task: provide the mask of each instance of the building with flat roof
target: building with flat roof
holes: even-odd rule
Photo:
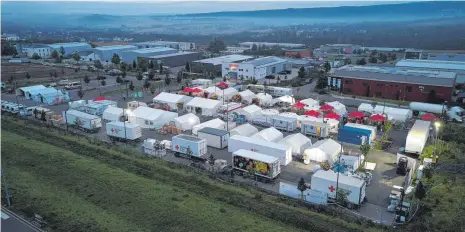
[[[428,70],[445,71],[449,71],[457,73],[456,83],[465,83],[465,61],[461,62],[462,61],[455,61],[433,60],[428,60],[410,59],[406,59],[408,60],[403,59],[396,63],[396,67],[401,68],[417,69]]]
[[[312,55],[312,50],[309,48],[303,48],[299,49],[286,49],[284,50],[285,56],[289,57],[306,58],[311,57]]]
[[[95,59],[99,60],[103,62],[111,62],[111,60],[114,54],[117,54],[121,59],[123,51],[132,50],[138,49],[137,48],[137,47],[133,45],[113,45],[111,46],[107,46],[97,47],[93,49],[93,50],[95,54]]]
[[[49,57],[52,51],[52,48],[45,44],[17,44],[16,47],[16,51],[17,49],[18,53],[22,53],[27,55],[27,57],[32,57],[34,53],[38,54],[41,58]]]
[[[196,49],[195,44],[196,43],[187,42],[183,42],[165,41],[149,41],[145,42],[134,43],[132,44],[136,46],[139,48],[145,48],[160,47],[164,47],[176,49],[181,51],[185,51],[194,50]]]
[[[430,60],[449,61],[454,61],[465,62],[465,54],[458,54],[440,53],[428,53],[426,57],[426,59]]]
[[[123,62],[127,63],[131,63],[134,61],[138,62],[138,57],[146,57],[164,55],[169,54],[173,54],[178,52],[178,50],[172,48],[160,47],[150,47],[152,48],[147,48],[130,50],[126,50],[122,52],[122,58]]]
[[[164,66],[172,67],[183,66],[187,63],[191,63],[193,61],[200,59],[202,56],[202,52],[198,52],[178,51],[180,52],[170,54],[166,54],[153,56],[146,56],[141,58],[151,61],[150,60],[154,62],[155,63],[160,63]]]
[[[292,69],[292,63],[287,60],[277,57],[269,56],[243,62],[222,63],[222,77],[228,77],[234,79],[240,78],[238,79],[250,80],[254,78],[257,80],[265,78],[265,76],[274,75],[282,71]]]
[[[244,51],[248,49],[249,48],[241,47],[227,46],[226,51],[223,52],[226,54],[240,54],[244,52]]]
[[[74,52],[78,52],[91,49],[92,48],[90,44],[86,43],[78,42],[72,42],[70,43],[61,43],[49,44],[48,47],[49,45],[52,49],[52,51],[55,50],[60,53],[61,47],[63,47],[64,51],[64,56],[72,55]]]
[[[434,103],[447,101],[451,102],[453,88],[455,84],[456,73],[454,72],[397,68],[373,67],[348,65],[334,70],[328,79],[328,85],[330,88],[337,89],[345,94],[352,95],[408,101],[430,102]]]
[[[225,63],[230,63],[241,62],[251,60],[254,58],[251,56],[240,55],[234,54],[235,55],[230,55],[217,57],[213,58],[198,60],[192,62],[191,67],[192,71],[194,72],[201,73],[205,71],[208,73],[215,75],[221,75],[222,73],[222,64]]]
[[[10,41],[16,41],[20,40],[19,36],[18,36],[15,34],[11,34],[3,33],[1,36],[1,40]]]
[[[272,47],[291,48],[300,48],[305,47],[305,44],[284,43],[279,43],[261,42],[243,42],[238,44],[240,45],[240,46],[249,48],[251,50],[254,45],[264,47],[262,46],[268,47]]]

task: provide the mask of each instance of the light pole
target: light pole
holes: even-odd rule
[[[5,193],[5,198],[7,199],[8,207],[9,209],[11,206],[11,197],[9,193],[8,188],[5,177],[3,170],[4,169],[1,169],[1,173],[4,185]]]
[[[435,168],[436,166],[436,149],[438,137],[439,129],[441,125],[442,124],[438,121],[437,120],[434,124],[436,131],[436,136],[434,144],[433,157],[433,164]]]
[[[342,146],[341,144],[340,154],[339,152],[338,158],[338,162],[337,175],[336,190],[336,202],[337,204],[338,190],[338,186],[340,166],[341,164],[340,165],[340,161],[342,154]]]

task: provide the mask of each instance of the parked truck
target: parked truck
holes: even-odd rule
[[[415,113],[421,112],[425,112],[432,113],[438,115],[446,114],[449,120],[456,122],[461,122],[463,121],[464,111],[462,108],[458,107],[454,107],[450,108],[449,109],[447,105],[439,104],[435,104],[416,102],[412,102],[409,104],[409,108]]]
[[[406,139],[405,152],[410,153],[416,154],[420,155],[422,152],[425,146],[427,141],[430,134],[430,130],[431,122],[427,121],[420,120],[416,120],[410,131],[409,131]]]
[[[176,136],[172,137],[171,149],[176,157],[185,157],[191,159],[203,161],[206,160],[205,156],[207,153],[207,141],[208,140],[189,135],[181,134]]]
[[[347,193],[347,196],[344,203],[349,209],[360,207],[366,200],[366,192],[365,194],[366,186],[366,182],[358,178],[347,176],[340,174],[339,175],[331,170],[326,171],[324,170],[319,170],[311,176],[311,189],[319,191],[328,194],[328,198],[335,199],[336,197],[337,188]]]
[[[329,137],[330,125],[325,123],[312,121],[302,121],[300,127],[301,125],[301,133],[305,135],[308,135],[314,137],[321,138],[325,138]]]
[[[198,130],[197,134],[198,138],[205,139],[206,139],[208,147],[209,146],[214,147],[220,149],[222,149],[228,146],[229,134],[229,132],[225,130],[218,129],[216,128],[206,127],[199,130]]]
[[[297,119],[294,117],[285,116],[281,115],[273,115],[271,121],[271,126],[276,128],[276,129],[285,131],[290,132],[295,131],[297,127]]]
[[[240,149],[232,153],[232,161],[234,170],[237,170],[239,175],[252,172],[256,176],[261,177],[267,179],[275,179],[281,172],[279,159],[275,157],[252,151],[243,149]]]
[[[87,132],[95,132],[99,131],[102,126],[101,119],[100,117],[93,115],[74,110],[70,110],[66,111],[63,111],[62,116],[65,121],[66,124],[71,125],[79,129],[83,130]]]
[[[113,121],[106,124],[106,132],[107,136],[109,136],[111,140],[116,141],[138,141],[141,136],[142,138],[142,132],[141,127],[137,124],[126,122]]]
[[[282,144],[267,141],[259,139],[252,138],[239,135],[235,135],[229,138],[228,147],[228,152],[234,152],[240,149],[244,149],[249,150],[256,152],[261,153],[278,158],[280,161],[280,165],[285,165],[289,164],[292,160],[292,147]]]

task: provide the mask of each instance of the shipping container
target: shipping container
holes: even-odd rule
[[[205,127],[198,131],[197,134],[198,138],[205,139],[206,139],[207,143],[207,145],[213,147],[217,148],[222,149],[228,146],[229,134],[229,132],[225,130],[218,129],[209,127]]]
[[[99,131],[102,126],[101,118],[97,116],[85,113],[75,110],[69,110],[67,111],[63,111],[62,116],[65,121],[66,124],[74,126],[87,132],[95,132]]]
[[[370,142],[375,140],[376,138],[377,132],[377,128],[374,126],[365,125],[361,124],[353,123],[348,123],[343,126],[357,128],[366,129],[371,131],[370,138]]]
[[[140,126],[136,124],[125,122],[113,121],[115,122],[110,122],[106,124],[106,134],[113,140],[132,140],[130,141],[138,140],[142,135],[142,130]]]
[[[430,130],[431,122],[427,121],[420,120],[416,120],[410,131],[409,131],[406,139],[405,152],[409,153],[420,154],[421,154],[425,146],[429,136],[430,132]]]
[[[325,123],[313,121],[302,121],[301,124],[301,133],[305,135],[313,136],[319,138],[327,138],[329,135],[330,125]]]
[[[255,175],[269,179],[273,179],[277,177],[280,173],[280,163],[278,158],[260,153],[244,149],[240,149],[232,153],[232,161],[234,169],[243,172],[251,172]]]
[[[249,150],[256,152],[261,153],[278,158],[280,159],[280,164],[285,166],[292,161],[292,147],[287,145],[271,142],[259,139],[256,139],[239,135],[235,135],[230,137],[228,143],[228,152],[234,152],[240,149],[244,149]]]
[[[296,130],[297,126],[297,119],[294,117],[288,117],[280,115],[275,115],[272,117],[272,121],[271,126],[272,126],[279,130],[283,130],[289,132]]]
[[[207,153],[207,142],[205,139],[197,138],[198,137],[182,134],[172,137],[171,149],[174,153],[175,151],[175,156],[184,155],[188,157],[189,158],[199,158],[203,156]]]
[[[349,127],[344,126],[339,128],[338,133],[338,141],[357,145],[361,145],[366,142],[370,144],[371,140],[370,142],[371,131],[366,129]]]

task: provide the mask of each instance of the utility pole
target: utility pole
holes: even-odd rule
[[[123,108],[123,115],[124,119],[123,123],[124,129],[125,141],[125,145],[127,145],[127,138],[126,125],[125,110],[125,108]]]
[[[3,169],[2,167],[1,172],[2,178],[4,186],[5,194],[6,196],[5,197],[7,201],[8,205],[8,208],[11,208],[11,197],[9,193],[8,188],[5,177],[3,170]]]
[[[339,154],[338,157],[338,164],[337,175],[336,190],[336,204],[337,202],[338,193],[338,189],[339,173],[340,175],[339,170],[340,172],[339,168],[341,164],[340,165],[340,161],[342,154],[342,146],[341,144],[341,149]]]

